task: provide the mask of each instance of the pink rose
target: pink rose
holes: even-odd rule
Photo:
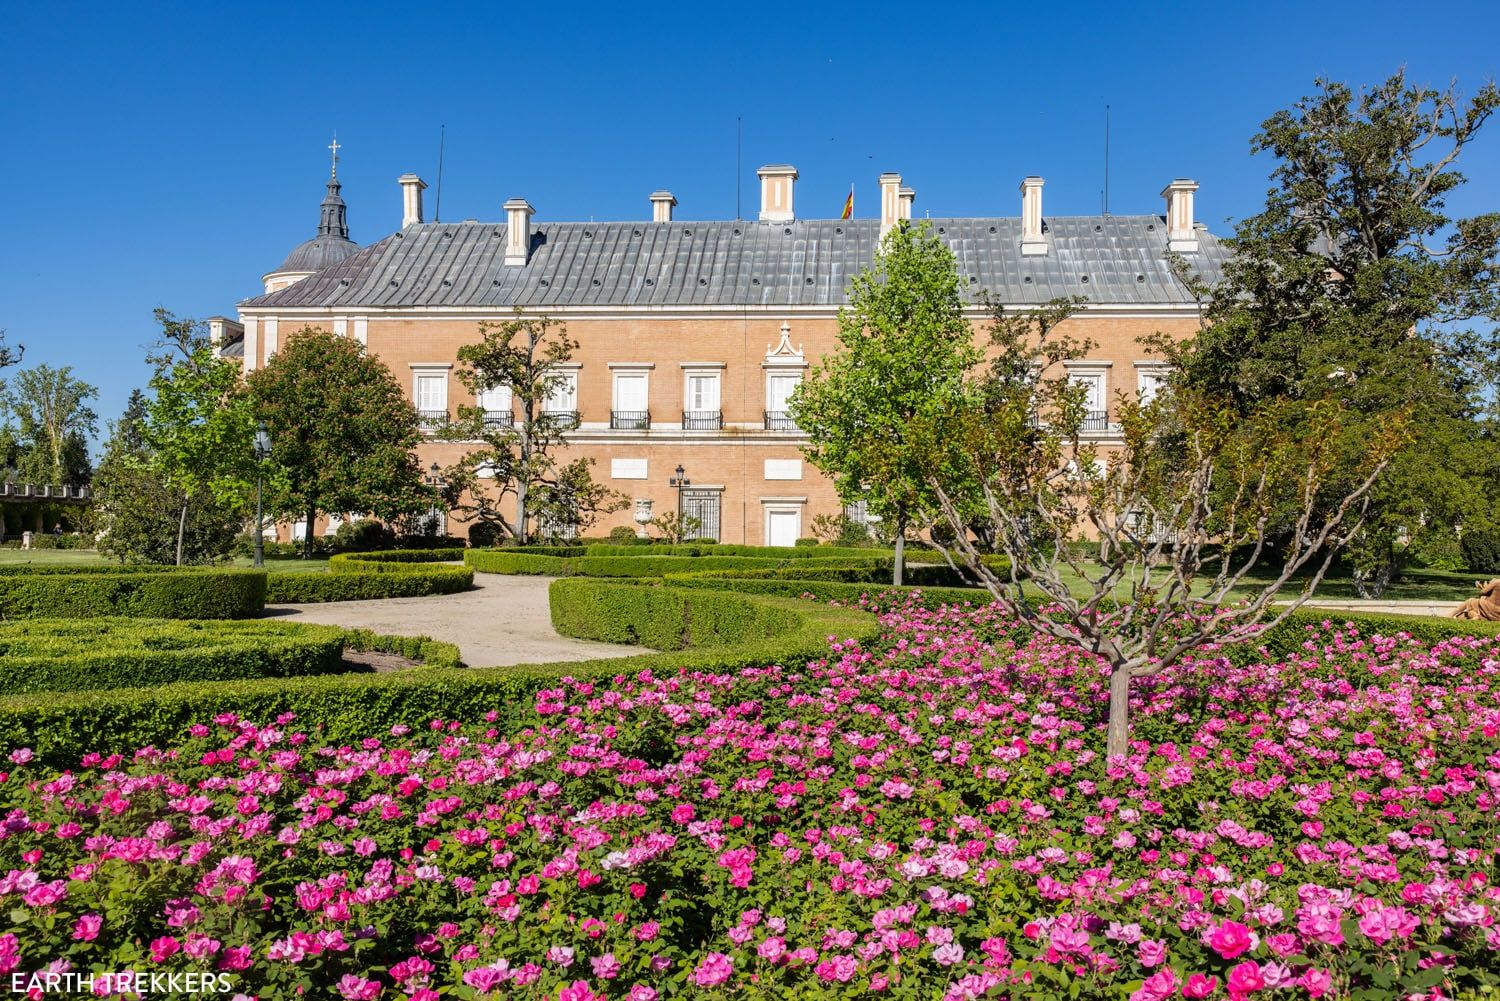
[[[1237,965],[1230,970],[1227,980],[1226,985],[1231,994],[1246,994],[1264,989],[1266,984],[1259,965],[1253,961],[1247,961]]]
[[[1225,959],[1233,959],[1252,949],[1254,944],[1250,930],[1246,925],[1233,921],[1225,921],[1211,932],[1205,942]]]
[[[733,963],[730,957],[720,952],[711,952],[703,960],[694,971],[694,981],[697,986],[704,987],[711,987],[720,985],[726,982],[733,972]]]
[[[102,917],[94,912],[80,916],[75,922],[73,929],[73,939],[83,941],[95,941],[102,927]]]
[[[1189,976],[1182,992],[1184,998],[1198,999],[1210,997],[1217,989],[1219,982],[1217,977],[1194,973]]]

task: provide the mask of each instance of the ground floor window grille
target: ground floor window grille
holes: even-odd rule
[[[684,521],[684,540],[702,538],[718,540],[720,536],[721,491],[707,491],[685,490],[682,495],[682,514]]]

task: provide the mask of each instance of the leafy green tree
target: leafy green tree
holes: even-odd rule
[[[268,510],[275,515],[307,518],[304,557],[312,555],[314,521],[319,513],[357,512],[392,521],[429,508],[434,496],[424,484],[415,449],[420,439],[417,414],[388,368],[378,359],[368,356],[357,342],[310,327],[293,333],[270,361],[247,377],[254,416],[266,423],[273,445],[268,467],[272,488]]]
[[[211,563],[222,559],[244,524],[244,508],[222,505],[211,495],[188,507],[185,523],[179,514],[184,508],[180,492],[164,482],[153,462],[145,431],[148,418],[148,399],[140,389],[133,391],[122,417],[114,423],[93,481],[94,498],[93,513],[100,535],[99,550],[126,563],[181,564]]]
[[[1485,520],[1500,453],[1485,407],[1493,405],[1500,343],[1492,322],[1500,316],[1500,212],[1453,219],[1443,205],[1465,181],[1456,163],[1500,104],[1500,90],[1490,83],[1467,101],[1454,90],[1414,85],[1401,72],[1358,94],[1345,85],[1319,79],[1316,93],[1266,119],[1251,148],[1275,159],[1265,208],[1237,226],[1224,281],[1212,289],[1198,287],[1208,308],[1201,335],[1182,345],[1161,344],[1193,391],[1225,398],[1246,414],[1269,400],[1330,401],[1363,414],[1407,412],[1413,433],[1375,489],[1365,527],[1352,546],[1358,583],[1374,594],[1398,571],[1396,541],[1403,533],[1414,536],[1413,552],[1438,535],[1451,540],[1467,524]],[[1291,531],[1290,514],[1272,524],[1272,531]]]
[[[167,489],[179,497],[176,554],[176,563],[182,564],[190,506],[211,500],[216,509],[237,510],[245,507],[254,481],[253,438],[255,427],[249,396],[241,390],[240,367],[234,360],[219,357],[202,322],[178,317],[159,307],[154,313],[163,335],[148,358],[155,368],[149,385],[153,394],[146,407],[146,419],[140,429],[152,469]]]
[[[97,430],[97,415],[87,403],[98,396],[96,387],[73,377],[71,366],[56,368],[44,364],[20,371],[10,380],[0,400],[15,421],[16,463],[18,475],[22,480],[41,484],[86,485],[91,475],[87,439]]]
[[[937,507],[919,452],[911,445],[910,428],[919,418],[942,410],[959,385],[964,371],[978,359],[973,327],[966,318],[955,259],[948,245],[924,224],[896,226],[884,239],[870,268],[853,277],[849,291],[850,304],[839,314],[839,349],[825,357],[792,396],[792,415],[811,440],[802,451],[817,468],[832,477],[845,503],[866,499],[870,509],[894,526],[897,553],[892,581],[902,583],[904,539],[910,526],[928,520]]]
[[[443,433],[448,439],[479,444],[442,473],[445,500],[458,519],[482,526],[481,534],[525,544],[534,535],[532,523],[552,534],[567,526],[580,531],[594,524],[600,515],[623,509],[627,499],[593,480],[590,459],[561,463],[556,454],[565,444],[565,432],[575,426],[576,414],[549,412],[545,404],[564,380],[557,367],[569,361],[578,344],[568,337],[564,324],[547,317],[526,318],[519,316],[503,324],[481,323],[479,341],[460,347],[458,379],[476,397],[491,390],[508,389],[514,409],[502,415],[490,414],[481,406],[460,405],[455,420]],[[505,512],[507,498],[514,498],[514,515]]]

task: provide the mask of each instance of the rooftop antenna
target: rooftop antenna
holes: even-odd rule
[[[440,124],[440,149],[437,175],[434,222],[440,222],[441,212],[441,198],[446,124]]]
[[[1110,105],[1106,104],[1106,115],[1104,145],[1104,185],[1102,193],[1102,210],[1104,215],[1109,215],[1109,205],[1108,201],[1109,193],[1110,137]]]
[[[736,124],[736,179],[735,183],[736,191],[736,220],[741,220],[741,181],[742,169],[741,165],[742,149],[742,116],[736,116]]]

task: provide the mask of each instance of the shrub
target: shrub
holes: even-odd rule
[[[212,681],[325,674],[342,670],[343,631],[337,628],[268,622],[189,622],[119,618],[70,619],[65,621],[36,620],[0,625],[0,652],[6,667],[0,689],[7,695],[36,692],[64,692],[157,685],[185,681]]]
[[[819,545],[821,541],[818,537],[803,537],[795,540],[795,547],[811,547]]]
[[[611,530],[608,537],[610,542],[617,545],[635,545],[638,537],[632,529],[626,526],[617,526]]]
[[[355,519],[341,524],[333,535],[332,551],[345,552],[369,551],[389,547],[394,543],[395,535],[379,521],[372,519]]]
[[[232,569],[172,568],[105,565],[78,567],[21,566],[0,568],[0,618],[94,618],[108,616],[180,619],[235,619],[258,615],[264,607],[268,575],[263,571]]]
[[[163,746],[183,737],[194,723],[227,712],[264,720],[295,713],[299,726],[317,728],[328,741],[354,741],[387,732],[394,726],[424,727],[433,718],[479,718],[490,712],[503,724],[529,716],[535,693],[565,677],[603,679],[682,670],[724,672],[770,664],[798,665],[825,655],[830,634],[868,642],[879,633],[875,619],[864,612],[766,596],[744,595],[739,600],[775,603],[797,616],[795,626],[779,630],[775,635],[732,645],[714,641],[717,631],[684,634],[686,642],[711,641],[712,645],[657,654],[638,654],[570,663],[521,665],[501,668],[429,669],[386,673],[162,685],[154,688],[0,697],[0,747],[28,746],[51,761],[75,761],[90,750],[121,751],[149,744]],[[604,581],[555,581],[552,592],[576,609],[580,589],[650,588]],[[563,615],[564,624],[587,621],[594,630],[622,629],[602,617],[603,611],[620,607],[606,600],[588,621],[574,610]],[[648,628],[652,635],[669,635],[667,626]]]
[[[473,586],[473,570],[467,567],[436,565],[461,558],[465,550],[449,548],[336,555],[330,558],[328,574],[271,574],[267,600],[280,603],[296,603],[362,600],[457,593]]]
[[[659,651],[752,642],[793,629],[802,623],[802,615],[790,606],[745,600],[741,595],[709,591],[696,592],[628,584],[610,584],[574,579],[554,582],[550,596],[552,623],[559,633],[585,639],[626,644],[639,644]]]
[[[1465,567],[1471,572],[1486,574],[1500,574],[1500,528],[1487,525],[1469,529],[1464,532],[1461,539],[1461,552]]]

